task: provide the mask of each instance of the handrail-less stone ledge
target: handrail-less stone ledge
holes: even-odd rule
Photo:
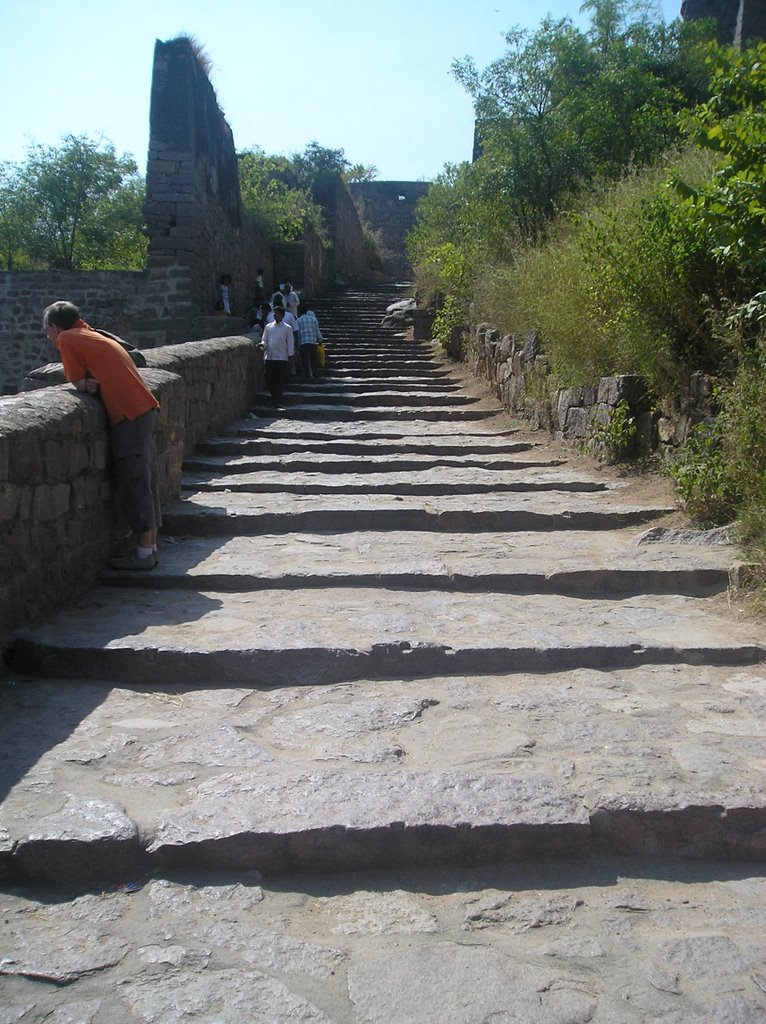
[[[127,528],[116,517],[113,502],[105,411],[99,399],[79,393],[69,384],[3,398],[0,402],[0,531],[0,645],[13,628],[37,620],[45,611],[64,604],[77,593],[92,584]],[[163,501],[179,494],[182,459],[201,441],[247,411],[262,380],[261,356],[249,336],[186,343],[147,351],[144,379],[161,404],[161,420],[157,439]]]

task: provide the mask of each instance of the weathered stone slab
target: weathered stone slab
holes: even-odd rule
[[[750,664],[765,658],[761,632],[756,626],[731,621],[724,606],[717,612],[703,601],[666,595],[628,598],[618,602],[537,595],[473,594],[390,591],[382,605],[378,589],[328,587],[323,590],[256,592],[249,594],[184,591],[170,606],[162,590],[130,594],[105,588],[38,629],[21,632],[15,646],[16,665],[26,671],[90,678],[167,683],[182,681],[231,685],[319,684],[357,678],[391,678],[423,675],[555,670],[703,661],[722,664]],[[310,614],[295,617],[294,608],[310,609]]]
[[[297,452],[317,455],[334,454],[351,458],[360,456],[372,460],[390,460],[391,456],[403,457],[407,453],[436,459],[448,456],[458,456],[461,463],[489,455],[494,456],[493,461],[512,457],[525,452],[545,452],[545,447],[528,440],[514,440],[511,434],[497,436],[490,434],[470,437],[438,434],[426,438],[418,434],[405,437],[394,435],[357,436],[353,438],[341,436],[318,435],[307,436],[290,434],[282,435],[276,431],[260,432],[243,428],[243,435],[235,440],[225,437],[213,439],[198,447],[198,452],[205,453],[201,456],[239,456],[244,458],[273,456],[282,464]]]
[[[468,823],[483,805],[471,794],[478,779],[494,780],[514,801],[480,797],[493,815],[512,814],[538,830],[538,853],[567,837],[539,831],[539,793],[554,793],[581,814],[568,839],[579,845],[584,820],[589,848],[652,856],[668,848],[695,857],[717,854],[759,856],[764,817],[766,748],[761,718],[766,689],[765,671],[658,666],[619,672],[580,671],[548,676],[479,677],[290,689],[283,692],[175,688],[165,695],[146,690],[114,689],[96,706],[88,687],[39,684],[29,690],[24,707],[5,707],[0,742],[4,751],[4,782],[12,787],[2,813],[16,839],[39,832],[39,823],[56,815],[59,790],[89,790],[94,800],[121,802],[148,844],[161,821],[190,821],[203,804],[210,829],[218,807],[224,826],[237,821],[252,840],[191,840],[183,854],[191,865],[198,853],[208,866],[219,853],[228,866],[235,855],[252,867],[256,834],[283,836],[286,818],[301,857],[331,834],[334,843],[321,845],[321,857],[358,859],[366,832],[385,863],[422,855],[427,838],[449,821],[461,857],[484,856],[501,842],[503,834],[462,829],[444,815],[443,779],[455,780],[447,797],[466,809]],[[27,738],[19,727],[36,705],[45,709],[36,742],[49,748],[32,770],[25,768]],[[84,721],[64,742],[46,744],[43,720],[53,738],[58,722],[81,705]],[[387,794],[399,772],[411,782],[395,808]],[[518,779],[545,780],[542,789],[517,787]],[[406,809],[421,815],[405,831]],[[47,849],[54,864],[55,842]]]
[[[725,589],[736,549],[726,545],[704,547],[693,544],[639,544],[643,534],[634,539],[629,532],[570,531],[518,532],[511,543],[506,533],[397,533],[395,544],[387,533],[365,531],[232,537],[225,540],[187,537],[162,545],[160,567],[151,575],[152,588],[227,590],[254,590],[269,587],[323,587],[333,583],[360,586],[402,587],[518,593],[551,593],[598,596],[644,593],[709,594]],[[147,581],[130,573],[109,573],[107,578],[129,585],[145,586]]]
[[[171,503],[163,511],[164,527],[172,534],[190,534],[206,536],[236,535],[251,532],[260,534],[315,531],[378,530],[506,531],[612,529],[649,522],[673,510],[661,501],[653,506],[620,503],[618,493],[596,492],[586,495],[567,493],[559,494],[554,491],[529,494],[429,495],[427,501],[420,495],[309,495],[277,493],[251,494],[207,492],[189,496],[182,501]]]
[[[512,493],[555,492],[559,494],[601,492],[610,490],[603,482],[564,470],[544,467],[522,468],[512,471],[452,466],[432,468],[423,467],[417,473],[373,472],[371,467],[363,474],[351,474],[340,472],[330,475],[320,473],[295,471],[287,478],[284,473],[255,468],[245,471],[241,466],[236,473],[220,472],[194,472],[188,469],[184,475],[183,489],[201,493],[211,492],[281,493],[302,495],[319,494],[331,497],[337,494],[361,494],[368,496],[383,494],[440,496],[454,494],[476,495]]]
[[[267,777],[252,773],[228,774],[197,787],[189,796],[189,809],[160,819],[147,852],[164,864],[252,865],[260,870],[317,870],[371,866],[383,863],[445,863],[495,860],[503,854],[519,856],[536,849],[576,851],[587,836],[588,817],[575,798],[543,777],[506,775],[473,777],[467,774],[399,772],[345,773],[339,790],[335,773],[318,771]]]
[[[133,872],[142,865],[143,847],[135,824],[120,806],[103,801],[68,795],[61,810],[43,818],[22,834],[11,832],[15,841],[12,856],[14,873],[26,877],[56,881],[63,879],[96,879],[126,871]]]
[[[290,405],[289,415],[292,420],[372,421],[381,420],[403,421],[412,420],[434,421],[453,420],[460,422],[488,420],[502,411],[498,408],[486,410],[469,407],[456,408],[448,405],[438,405],[432,402],[425,406],[407,406],[402,404],[359,407],[349,404],[342,405],[322,404],[319,400],[294,403]],[[254,414],[260,417],[268,416],[270,411],[268,404],[261,407],[256,404],[254,408]]]
[[[495,452],[488,456],[483,454],[472,455],[464,451],[446,454],[419,452],[406,455],[397,449],[381,454],[378,445],[364,447],[359,443],[352,454],[330,451],[330,445],[322,445],[313,453],[307,441],[304,455],[288,450],[281,454],[265,454],[258,452],[247,454],[238,453],[238,457],[202,455],[186,460],[184,464],[187,474],[211,473],[230,476],[237,473],[293,473],[359,473],[368,474],[418,472],[440,468],[461,470],[474,469],[497,471],[515,471],[559,466],[559,460],[539,458],[536,453],[528,454],[532,446],[521,446],[519,454]]]
[[[392,1020],[409,1021],[413,1024],[434,1024],[436,1006],[440,1020],[465,1024],[481,1024],[489,1020],[516,1020],[531,1024],[575,1024],[592,1020],[598,1004],[596,990],[578,978],[551,968],[515,961],[501,950],[440,942],[424,947],[374,953],[358,958],[349,970],[349,992],[360,1019],[371,1024],[385,1024]]]

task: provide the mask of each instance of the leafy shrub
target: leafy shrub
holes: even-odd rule
[[[436,340],[446,349],[450,348],[454,332],[465,325],[466,313],[465,306],[453,295],[448,295],[436,312],[431,331],[432,337]]]
[[[269,156],[256,148],[238,154],[240,185],[244,209],[252,224],[271,241],[293,241],[301,237],[309,224],[319,234],[324,233],[321,209],[305,188],[300,186],[295,170],[285,157]]]
[[[732,522],[742,499],[729,461],[726,457],[720,420],[714,423],[702,423],[695,427],[686,441],[668,464],[668,471],[675,483],[676,489],[689,515],[703,526],[714,526]]]
[[[512,264],[499,264],[481,273],[476,298],[478,315],[506,332],[536,329],[540,333],[558,380],[565,384],[589,384],[600,376],[618,373],[642,374],[655,394],[665,394],[698,367],[703,351],[709,352],[703,363],[718,365],[720,346],[710,346],[711,334],[701,294],[712,289],[716,269],[690,237],[683,222],[676,224],[676,211],[683,201],[666,186],[671,168],[693,181],[703,181],[711,172],[716,160],[691,149],[668,158],[667,165],[634,171],[618,182],[593,193],[579,213],[561,216],[550,225],[544,243],[519,248]]]
[[[719,419],[724,451],[731,476],[741,497],[739,515],[745,539],[766,548],[766,354],[764,350],[766,339],[761,337],[758,351],[744,359],[734,379],[725,389],[722,396],[723,410]]]
[[[622,400],[611,410],[606,418],[596,421],[592,433],[589,448],[599,459],[609,462],[618,462],[631,451],[637,434],[637,426],[635,418],[630,413],[630,408],[627,402]]]

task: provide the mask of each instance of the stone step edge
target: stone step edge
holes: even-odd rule
[[[766,807],[714,802],[668,807],[646,807],[624,798],[607,799],[588,812],[573,815],[571,821],[500,824],[432,820],[415,824],[387,819],[363,828],[334,823],[289,833],[254,829],[220,837],[164,842],[142,832],[118,803],[69,798],[69,814],[58,829],[42,821],[27,835],[12,839],[6,830],[0,847],[0,878],[16,883],[84,883],[107,880],[124,882],[179,870],[259,871],[265,874],[336,872],[369,869],[448,866],[465,867],[545,858],[584,861],[618,855],[645,862],[661,858],[762,860],[766,852]]]
[[[427,455],[418,460],[392,452],[370,452],[352,457],[348,455],[333,461],[308,458],[308,450],[302,459],[293,452],[269,453],[236,452],[218,455],[218,462],[213,455],[198,455],[183,459],[182,471],[190,476],[211,473],[226,477],[251,473],[306,473],[329,476],[346,475],[394,474],[417,473],[434,469],[463,471],[473,469],[495,472],[520,472],[533,469],[566,468],[565,460],[555,458],[524,461],[496,454],[490,455],[483,459],[479,456],[450,462],[445,456]],[[599,482],[598,490],[609,490],[609,483]],[[341,454],[321,450],[322,455]]]
[[[101,581],[110,586],[158,590],[185,590],[228,593],[243,593],[266,590],[324,589],[328,587],[359,588],[384,587],[391,590],[523,595],[547,595],[609,599],[618,599],[644,595],[710,596],[728,590],[730,576],[729,569],[711,566],[681,569],[624,569],[598,568],[547,573],[543,572],[427,574],[423,573],[369,572],[262,575],[243,573],[206,572],[193,574],[161,568],[151,573],[105,570],[100,576]]]
[[[180,486],[180,494],[220,494],[225,493],[263,495],[285,494],[301,496],[318,495],[329,497],[336,495],[393,496],[419,496],[432,498],[457,496],[515,494],[527,495],[534,494],[609,494],[608,485],[598,481],[526,481],[443,483],[417,483],[410,480],[391,480],[391,474],[379,474],[385,478],[375,482],[351,480],[342,483],[339,478],[349,474],[313,473],[310,480],[291,481],[291,475],[263,469],[261,476],[271,475],[272,479],[243,480],[240,474],[213,474],[214,480],[202,479],[206,474],[184,473]],[[258,477],[258,471],[251,470],[251,476]]]
[[[238,439],[260,441],[297,442],[314,441],[343,444],[381,441],[428,446],[430,436],[439,450],[438,442],[445,439],[449,445],[455,447],[455,437],[466,437],[487,442],[495,440],[505,443],[505,439],[516,437],[520,432],[518,426],[500,430],[488,430],[478,425],[469,424],[465,430],[440,433],[434,430],[428,434],[414,434],[403,426],[396,431],[371,428],[355,430],[353,435],[335,435],[325,430],[312,431],[303,429],[300,433],[269,424],[259,424],[257,415],[249,414],[247,418],[236,421],[230,434],[219,434],[209,441]],[[536,441],[522,441],[526,445],[539,447],[540,443]],[[487,451],[497,451],[499,446],[487,444]],[[268,419],[273,419],[273,409]],[[472,446],[471,451],[476,453],[476,449]]]
[[[272,688],[325,685],[366,680],[405,679],[506,674],[510,672],[548,673],[582,669],[613,670],[652,665],[746,666],[766,662],[766,647],[749,643],[713,646],[647,645],[633,643],[552,647],[495,647],[458,649],[435,644],[412,644],[406,641],[374,644],[367,648],[305,647],[279,650],[253,647],[245,649],[208,651],[126,647],[90,647],[83,645],[49,643],[21,635],[16,637],[6,657],[14,673],[51,678],[91,680],[132,685],[203,685],[211,688],[241,686]]]
[[[191,504],[180,508],[177,503],[163,510],[163,534],[207,537],[288,533],[295,532],[379,531],[396,530],[435,532],[514,532],[568,530],[589,530],[600,531],[647,524],[674,511],[671,507],[617,509],[601,511],[585,510],[577,512],[566,510],[546,514],[527,510],[473,511],[468,509],[433,511],[423,508],[402,509],[391,506],[378,509],[312,508],[299,512],[229,512],[226,508],[216,509]]]
[[[224,462],[207,462],[214,459],[223,460],[250,459],[253,465],[259,465],[258,459],[269,457],[275,460],[288,459],[298,462],[303,458],[306,465],[316,464],[307,456],[316,455],[337,455],[346,459],[348,465],[368,465],[371,458],[377,457],[378,462],[389,461],[395,465],[408,464],[415,468],[436,464],[460,467],[464,465],[492,465],[496,462],[508,462],[514,465],[539,467],[543,465],[564,466],[568,463],[564,458],[552,457],[539,462],[531,462],[513,458],[517,455],[543,449],[534,443],[512,442],[505,446],[480,446],[478,451],[472,450],[471,456],[465,457],[465,447],[454,445],[423,445],[400,443],[381,445],[379,440],[374,442],[332,441],[311,443],[296,437],[293,443],[288,439],[250,439],[213,441],[197,446],[196,454],[184,459],[183,466],[208,465],[217,470]],[[416,463],[411,456],[422,456]]]
[[[374,421],[391,421],[408,420],[459,422],[491,419],[504,411],[500,409],[480,410],[475,409],[420,406],[379,406],[355,409],[347,406],[334,407],[308,404],[285,407],[280,406],[278,410],[271,406],[255,407],[252,412],[257,418],[270,419],[277,418],[283,420],[335,422],[354,422],[359,420]]]

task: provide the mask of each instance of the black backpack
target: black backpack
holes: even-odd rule
[[[140,368],[147,366],[147,361],[142,351],[123,339],[110,332],[100,328],[94,328],[98,333],[115,341],[126,351],[135,365]]]

